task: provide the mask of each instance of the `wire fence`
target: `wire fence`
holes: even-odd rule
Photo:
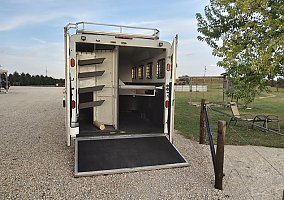
[[[259,129],[263,131],[268,131],[279,135],[284,136],[284,133],[280,132],[282,131],[277,131],[273,129],[269,128],[267,128],[258,124],[254,123],[252,122],[254,121],[250,121],[243,119],[241,119],[241,118],[237,120],[242,121],[246,123],[252,127],[257,127]],[[211,110],[219,114],[229,117],[231,117],[231,115],[229,115],[229,114],[222,111],[214,108],[215,107],[210,107],[210,111]]]
[[[250,146],[250,148],[252,148],[262,159],[266,162],[280,175],[284,178],[284,176],[279,170],[275,168],[275,166],[268,161],[259,151],[258,152],[254,146]],[[228,127],[236,134],[245,142],[249,143],[246,139],[239,134],[238,131],[236,131],[232,126]]]
[[[265,196],[266,199],[279,199],[283,196],[274,196],[277,195],[282,195],[283,187],[281,194],[274,192],[270,192],[276,189],[278,192],[280,186],[284,187],[284,172],[277,168],[274,163],[267,159],[263,153],[258,150],[258,148],[250,144],[248,140],[239,133],[244,131],[242,126],[231,126],[227,126],[227,134],[234,134],[247,145],[246,149],[249,149],[249,152],[243,152],[246,156],[246,161],[248,166],[244,173],[237,164],[238,160],[236,156],[230,155],[225,149],[225,163],[227,160],[227,165],[229,169],[225,169],[227,173],[224,178],[224,190],[230,194],[234,199],[257,199],[261,198]],[[263,180],[263,174],[259,174],[260,178],[256,177],[251,178],[252,174],[257,174],[256,170],[263,171],[264,174],[267,171],[271,171],[271,175],[276,179],[271,182],[275,181],[276,186],[269,184],[270,180]],[[254,169],[254,167],[258,165],[253,161],[257,159],[259,163],[263,163],[267,166],[261,166],[266,169]],[[229,117],[227,113],[226,113],[213,108],[209,109],[221,115]],[[273,130],[266,129],[263,127],[258,127],[260,129],[284,136],[284,134],[277,132]],[[253,188],[252,189],[252,185],[266,185],[263,182],[267,181],[267,185],[257,189]],[[247,129],[246,131],[252,131],[248,129],[249,126],[254,125],[250,122],[243,122],[248,124]],[[242,183],[240,185],[236,184],[236,182]],[[251,159],[252,155],[257,156]],[[278,186],[279,183],[279,188],[272,188]],[[251,179],[255,180],[253,183]]]

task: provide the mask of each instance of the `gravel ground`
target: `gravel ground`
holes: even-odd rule
[[[195,142],[184,138],[177,133],[174,137],[175,145],[189,162],[189,167],[141,172],[128,173],[111,175],[73,178],[74,158],[74,148],[65,146],[64,111],[62,104],[62,88],[12,87],[9,94],[0,94],[0,176],[0,199],[264,199],[281,199],[281,192],[283,188],[283,177],[260,159],[255,157],[251,152],[251,147],[241,147],[226,146],[225,177],[225,189],[221,191],[214,189],[214,178],[208,146],[199,145]],[[283,173],[284,169],[283,149],[269,149],[260,147],[263,153],[268,153],[266,158],[274,158],[269,161],[277,165],[277,169]],[[261,185],[278,185],[272,188],[263,186],[260,191],[257,186],[259,175],[261,175]],[[244,154],[238,154],[239,150]],[[243,152],[244,148],[249,150]],[[249,155],[249,159],[244,159]]]
[[[236,199],[252,199],[259,200],[257,199],[266,200],[279,199],[284,198],[283,194],[284,188],[284,149],[253,146],[239,146],[225,145],[225,159],[224,172],[226,175],[224,178],[224,191],[231,193],[233,193],[234,197],[239,197]]]

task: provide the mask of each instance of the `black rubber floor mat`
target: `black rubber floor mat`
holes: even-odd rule
[[[76,148],[75,162],[77,162],[75,168],[75,175],[80,176],[80,172],[83,175],[100,174],[99,171],[103,174],[114,173],[111,171],[117,172],[121,169],[132,171],[139,171],[134,169],[141,169],[149,167],[157,166],[157,168],[163,168],[176,167],[180,164],[184,166],[188,164],[186,161],[164,135],[156,137],[140,137],[128,138],[96,139],[77,139],[76,144]],[[165,165],[168,167],[160,167]]]

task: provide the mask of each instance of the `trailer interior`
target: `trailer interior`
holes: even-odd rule
[[[80,132],[79,136],[103,135],[110,134],[126,134],[163,133],[164,127],[164,123],[163,119],[164,113],[164,90],[165,74],[163,73],[165,66],[164,60],[166,55],[165,49],[155,48],[129,47],[118,47],[116,52],[114,50],[116,46],[108,45],[98,45],[87,43],[77,43],[77,51],[81,54],[96,53],[117,53],[117,63],[113,62],[114,68],[117,68],[118,73],[113,73],[117,76],[114,80],[118,80],[118,87],[116,87],[117,101],[117,124],[110,123],[105,125],[106,129],[102,130],[93,125],[94,117],[94,107],[84,108],[79,111],[79,118]],[[94,98],[94,91],[79,94],[79,103],[91,102]]]

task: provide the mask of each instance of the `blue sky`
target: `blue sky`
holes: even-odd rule
[[[129,25],[156,28],[161,30],[160,39],[171,42],[175,34],[179,34],[178,53],[178,65],[177,74],[181,75],[200,76],[204,75],[204,69],[207,65],[206,75],[218,75],[224,71],[220,68],[215,66],[218,58],[211,56],[211,50],[206,44],[201,42],[196,39],[197,35],[195,13],[199,12],[203,13],[205,5],[209,4],[209,0],[151,0],[138,1],[123,0],[119,1],[111,0],[83,0],[79,1],[67,0],[1,0],[0,15],[0,64],[11,72],[15,71],[33,74],[45,74],[46,67],[48,70],[48,75],[58,78],[64,78],[64,60],[63,27],[70,22],[86,21],[102,23]]]

